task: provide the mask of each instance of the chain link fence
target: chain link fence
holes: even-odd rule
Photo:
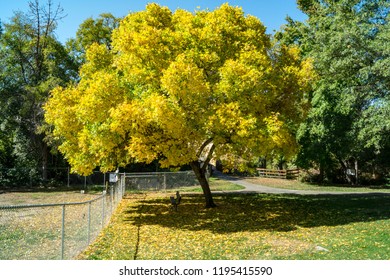
[[[172,189],[182,187],[194,186],[199,184],[199,183],[193,171],[182,171],[178,172],[161,172],[139,173],[123,173],[119,174],[119,179],[124,186],[125,184],[126,190],[132,191],[136,190],[137,191],[155,190],[155,191]]]
[[[91,175],[85,176],[72,173],[71,172],[69,167],[59,167],[43,169],[44,168],[22,168],[0,168],[0,187],[10,189],[21,189],[43,187],[56,187],[60,186],[69,188],[70,189],[83,189],[87,190],[89,187],[97,185],[104,185],[108,180],[109,173],[105,173],[98,171],[94,171]]]
[[[40,260],[73,259],[89,245],[93,242],[109,220],[126,191],[135,191],[166,190],[180,187],[198,185],[196,178],[192,171],[184,172],[136,173],[122,173],[100,174],[100,182],[117,181],[99,195],[86,201],[69,203],[36,204],[20,205],[2,205],[0,199],[0,260]],[[34,193],[27,192],[26,196],[34,196]]]
[[[118,183],[111,186],[100,195],[93,199],[87,201],[71,203],[45,204],[21,205],[0,205],[0,259],[5,260],[13,260],[18,259],[29,260],[72,259],[87,247],[98,235],[104,226],[108,223],[111,216],[124,194],[124,185]]]
[[[70,189],[87,190],[96,186],[104,186],[109,180],[110,173],[105,173],[98,171],[94,171],[91,175],[83,176],[71,173],[68,167],[62,168],[49,168],[45,171],[46,179],[42,179],[43,169],[25,168],[0,168],[0,188],[7,189],[18,190],[46,188],[57,188],[60,186]],[[118,174],[121,179],[123,176],[126,178],[124,183],[128,189],[149,190],[155,190],[170,189],[185,186],[192,186],[198,184],[195,174],[191,171],[180,171],[178,172],[160,172],[122,173]]]

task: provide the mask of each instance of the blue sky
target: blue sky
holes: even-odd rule
[[[121,17],[126,15],[130,12],[140,11],[144,9],[147,3],[154,2],[161,4],[159,5],[167,6],[173,11],[179,8],[185,9],[191,11],[198,9],[208,9],[212,10],[222,4],[227,2],[233,6],[240,6],[246,14],[250,14],[259,18],[267,28],[267,33],[273,33],[274,30],[278,30],[281,25],[285,23],[285,18],[288,15],[294,19],[304,21],[306,17],[297,7],[296,0],[224,0],[220,1],[192,0],[121,0],[52,0],[56,4],[60,4],[64,9],[67,15],[64,19],[60,21],[56,33],[60,41],[64,42],[68,39],[74,37],[79,25],[86,19],[90,17],[96,18],[100,14],[106,12],[112,13],[114,16]],[[13,15],[15,11],[28,11],[28,0],[0,0],[0,20],[4,23],[8,22]],[[40,0],[41,4],[46,3],[46,0]]]

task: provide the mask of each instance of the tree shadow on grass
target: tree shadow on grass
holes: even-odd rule
[[[124,222],[129,222],[138,225],[157,225],[170,228],[175,228],[194,231],[207,230],[217,233],[231,233],[243,231],[259,231],[264,230],[285,232],[294,230],[300,227],[338,226],[358,222],[368,222],[378,220],[390,219],[390,195],[382,194],[324,195],[294,195],[248,194],[223,194],[213,195],[218,207],[213,209],[204,209],[204,196],[195,194],[184,194],[177,212],[170,207],[169,198],[147,198],[136,200],[124,211]]]

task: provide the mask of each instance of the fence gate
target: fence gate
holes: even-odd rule
[[[270,178],[289,179],[298,179],[299,177],[300,171],[299,169],[279,170],[267,169],[261,168],[257,168],[258,176],[261,177]]]

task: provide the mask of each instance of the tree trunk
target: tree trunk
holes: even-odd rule
[[[355,184],[357,185],[359,184],[358,169],[358,162],[355,158]]]
[[[349,167],[347,162],[341,159],[339,159],[339,161],[342,167],[344,172],[345,178],[348,184],[353,185],[353,181],[351,179],[349,174],[348,173],[348,168],[349,170],[348,166]]]
[[[48,148],[47,144],[43,141],[42,142],[42,178],[45,183],[48,179]]]
[[[216,207],[216,205],[213,200],[211,191],[206,176],[206,170],[205,166],[201,166],[201,162],[195,161],[190,163],[190,165],[196,176],[202,188],[203,192],[206,202],[206,208],[212,208]]]
[[[319,176],[319,182],[322,183],[324,182],[325,175],[324,177],[325,170],[324,165],[321,161],[320,163],[320,168],[319,166],[320,171]]]

